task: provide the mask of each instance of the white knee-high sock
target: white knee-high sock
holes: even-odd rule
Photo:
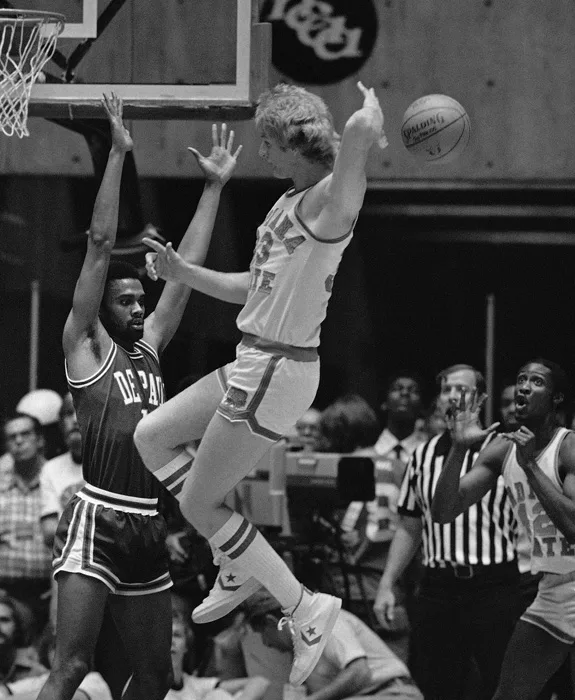
[[[167,464],[151,472],[167,489],[178,501],[187,475],[193,464],[195,457],[195,449],[190,445],[184,449],[172,460]]]
[[[239,514],[234,512],[230,518],[209,540],[211,546],[216,548],[222,552],[235,564],[240,566],[243,571],[249,571],[253,577],[261,583],[278,601],[284,611],[291,612],[298,604],[302,596],[302,584],[298,581],[285,563],[264,538],[256,527]]]

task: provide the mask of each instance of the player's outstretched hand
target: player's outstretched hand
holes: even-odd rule
[[[459,400],[451,403],[446,413],[446,422],[454,443],[464,447],[468,447],[487,437],[488,434],[499,426],[499,422],[494,423],[485,429],[481,426],[479,413],[487,397],[486,393],[481,395],[475,389],[469,392],[462,388]]]
[[[378,99],[373,88],[366,88],[361,81],[358,81],[357,86],[364,98],[363,108],[367,108],[372,110],[373,116],[374,139],[382,150],[387,147],[388,143],[387,139],[383,130],[384,120],[384,116]]]
[[[165,246],[151,238],[144,237],[142,240],[145,244],[154,249],[155,252],[150,252],[146,253],[146,271],[149,277],[156,282],[159,279],[170,281],[181,282],[185,280],[186,273],[188,272],[188,267],[183,259],[173,248],[169,241]]]
[[[240,144],[234,152],[232,152],[235,135],[233,129],[227,134],[227,126],[224,122],[221,126],[220,136],[218,133],[218,129],[216,124],[212,124],[212,148],[210,154],[206,157],[201,155],[198,150],[192,147],[187,148],[195,157],[207,180],[224,185],[230,178],[236,165],[238,157],[243,147]]]
[[[112,92],[110,95],[104,94],[103,96],[102,103],[108,117],[110,125],[113,147],[122,152],[127,152],[132,150],[133,146],[133,142],[130,134],[124,125],[122,117],[123,109],[123,103],[121,98]]]

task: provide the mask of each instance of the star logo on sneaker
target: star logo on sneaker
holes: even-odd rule
[[[232,573],[225,574],[227,575],[220,574],[218,581],[221,588],[225,591],[235,591],[240,588],[240,584],[234,584],[237,576]]]
[[[322,638],[321,634],[316,635],[316,631],[315,627],[310,627],[306,630],[300,630],[301,637],[305,644],[310,647],[316,645],[320,642]]]

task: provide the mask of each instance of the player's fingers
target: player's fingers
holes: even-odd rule
[[[236,160],[237,159],[241,152],[243,148],[243,147],[241,144],[237,149],[233,156]]]
[[[170,261],[174,260],[177,255],[176,251],[173,248],[173,246],[171,242],[166,243],[165,252],[168,261]]]
[[[495,430],[499,427],[500,423],[501,422],[495,422],[487,428],[486,427],[486,432],[491,432]]]
[[[235,135],[235,134],[234,130],[231,130],[229,134],[228,140],[227,143],[227,149],[230,153],[231,151],[233,146]]]
[[[110,117],[111,115],[111,108],[108,95],[104,92],[102,99],[102,104],[105,110]]]
[[[165,249],[165,247],[160,243],[152,238],[144,237],[141,241],[156,251],[156,253],[163,253]]]
[[[212,144],[215,148],[218,144],[218,129],[217,124],[213,123],[212,126]]]
[[[226,123],[222,123],[221,127],[220,146],[225,149],[227,136],[227,125]]]
[[[192,147],[187,147],[187,150],[191,152],[195,157],[198,162],[200,161],[202,157],[199,151],[196,149]]]
[[[357,81],[357,86],[361,92],[365,95],[367,94],[367,90],[361,81]]]

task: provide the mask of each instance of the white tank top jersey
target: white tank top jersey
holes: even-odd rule
[[[250,266],[250,282],[247,301],[237,319],[238,328],[243,332],[271,341],[299,347],[314,348],[319,345],[320,327],[325,317],[334,279],[343,253],[351,239],[353,228],[339,239],[318,239],[301,219],[300,211],[301,203],[311,188],[297,192],[291,187],[276,203],[258,229],[255,250]]]
[[[531,544],[531,569],[532,573],[545,572],[563,574],[569,573],[575,570],[575,546],[571,545],[556,527],[545,511],[537,496],[532,489],[523,470],[519,465],[516,458],[516,447],[514,443],[506,456],[503,468],[503,476],[513,507],[516,518],[527,533]],[[561,444],[570,431],[565,428],[558,428],[551,441],[536,459],[537,464],[547,477],[551,480],[559,492],[563,490],[558,471],[558,456]]]

